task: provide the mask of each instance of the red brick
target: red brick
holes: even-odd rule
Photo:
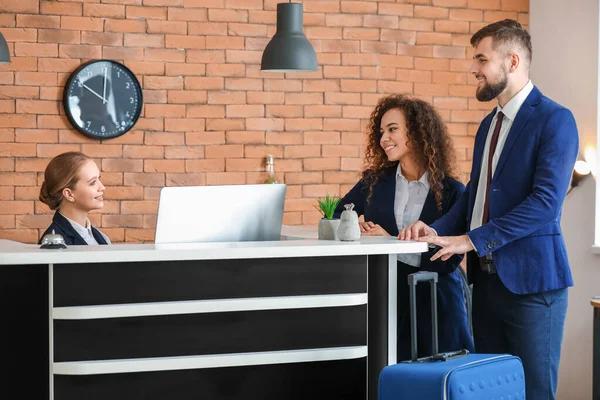
[[[15,101],[13,100],[0,100],[0,113],[4,114],[7,113],[14,114],[15,112]]]
[[[165,118],[165,131],[170,132],[188,132],[205,131],[205,119],[199,118]]]
[[[224,87],[224,78],[220,77],[184,77],[184,86],[185,90],[222,90]]]
[[[225,172],[225,158],[219,158],[217,159],[212,159],[190,160],[186,160],[186,172]]]
[[[286,159],[291,158],[298,158],[317,157],[321,156],[321,145],[303,145],[301,146],[285,146],[284,153]]]
[[[337,118],[341,117],[342,109],[340,105],[307,105],[304,109],[304,113],[305,117],[309,118],[320,117],[333,118]]]
[[[518,16],[516,11],[484,11],[484,14],[483,21],[489,23],[499,21],[506,19],[512,19],[516,20]]]
[[[4,37],[7,42],[36,42],[38,37],[37,33],[38,33],[37,29],[21,28],[7,28],[2,31]]]
[[[208,10],[204,9],[176,8],[170,7],[168,10],[168,19],[171,21],[208,21]]]
[[[208,9],[208,21],[227,22],[248,22],[248,10],[223,9]]]
[[[167,7],[151,7],[135,6],[131,6],[126,6],[126,18],[133,20],[137,19],[160,20],[167,20]]]
[[[181,90],[168,90],[168,102],[176,104],[199,104],[207,102],[207,91]]]
[[[131,60],[135,60],[140,61],[144,59],[144,48],[131,48],[117,47],[103,46],[102,49],[103,53],[103,57],[107,59],[124,60],[126,61]]]
[[[163,173],[124,173],[124,177],[123,183],[127,186],[155,186],[160,187],[164,186],[165,182],[165,177]],[[122,208],[121,212],[125,213]],[[141,208],[138,213],[142,212]]]
[[[61,29],[81,31],[93,31],[102,32],[104,29],[104,20],[100,18],[95,18],[72,16],[61,16]],[[121,24],[117,22],[119,20],[113,20],[116,26],[122,26],[122,27],[135,25],[136,22],[142,22],[140,21],[129,21],[128,20],[129,24],[125,23],[121,25]],[[106,21],[106,31],[111,31],[111,20]]]
[[[325,104],[349,105],[356,105],[360,104],[360,98],[361,94],[357,93],[346,93],[326,92],[325,95]]]
[[[184,78],[180,77],[172,77],[150,76],[145,76],[143,84],[145,89],[183,89],[184,83]]]
[[[145,113],[146,117],[161,117],[180,118],[185,117],[186,111],[186,105],[159,104],[145,104]]]
[[[211,185],[222,185],[245,184],[246,182],[246,177],[245,173],[241,172],[206,172],[206,184]]]
[[[164,158],[164,147],[160,146],[144,145],[125,145],[123,148],[123,157],[128,158],[140,159],[157,158]]]
[[[501,8],[501,0],[468,0],[467,5],[469,9],[486,9],[497,10]]]
[[[281,92],[247,92],[247,104],[283,104],[285,101],[285,93]]]
[[[467,6],[467,0],[432,0],[432,4],[435,6],[442,7],[456,7],[463,8]]]
[[[240,130],[245,128],[245,124],[244,119],[216,119],[212,118],[207,120],[206,126],[206,130],[209,131]],[[252,129],[251,127],[247,129]]]
[[[12,114],[5,114],[7,115],[0,114],[0,128],[34,128],[36,125],[36,115]]]
[[[103,4],[96,4],[88,3],[83,5],[83,16],[88,17],[113,18],[125,18],[125,6],[121,5]]]
[[[363,19],[362,15],[340,14],[325,14],[325,25],[331,27],[337,26],[346,27],[361,27],[363,23]]]
[[[61,44],[59,47],[59,56],[62,58],[68,58],[91,59],[97,59],[102,58],[102,47],[98,45],[75,45]]]
[[[204,172],[200,173],[186,173],[166,173],[166,186],[201,186],[206,185],[206,176]]]
[[[33,213],[33,202],[29,201],[0,201],[0,214],[6,215],[15,214],[29,214]]]
[[[168,76],[201,76],[205,75],[206,71],[206,64],[200,64],[187,62],[185,63],[166,63],[166,69],[165,74]],[[189,56],[189,52],[187,55]]]
[[[266,106],[266,116],[269,117],[285,118],[290,117],[303,117],[303,105],[274,105],[272,106]]]
[[[343,117],[346,118],[369,118],[370,115],[372,111],[372,107],[352,106],[343,106]]]
[[[265,144],[265,131],[230,131],[226,133],[226,139],[227,143],[232,144]]]
[[[184,145],[184,134],[175,132],[146,132],[144,144],[149,145]]]
[[[78,16],[82,16],[82,4],[73,2],[65,3],[67,2],[56,2],[51,0],[49,1],[40,1],[40,13],[43,14],[65,16],[65,15]]]
[[[158,207],[158,201],[121,201],[121,214],[156,214]]]
[[[271,132],[266,134],[265,144],[278,145],[297,145],[303,143],[304,138],[302,133],[292,133],[284,132],[280,133],[276,132]]]

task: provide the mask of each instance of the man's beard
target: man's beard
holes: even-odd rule
[[[486,84],[480,89],[476,91],[476,97],[479,101],[483,102],[487,102],[492,100],[499,96],[506,88],[508,84],[508,74],[504,67],[503,69],[502,67],[503,77],[498,83],[492,84],[486,81]]]

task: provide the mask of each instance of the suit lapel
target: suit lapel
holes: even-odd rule
[[[494,173],[494,177],[499,175],[509,155],[512,148],[519,137],[522,133],[526,124],[532,115],[535,108],[534,107],[539,101],[541,97],[541,93],[535,86],[519,110],[509,132],[503,148]]]
[[[428,193],[423,207],[420,215],[419,219],[427,224],[431,224],[438,218],[439,218],[437,206],[434,195],[432,190],[430,189]]]
[[[75,230],[69,221],[61,214],[57,211],[53,218],[53,222],[56,223],[69,239],[69,241],[75,245],[88,245],[85,241]]]
[[[379,201],[377,203],[383,206],[377,211],[381,216],[381,221],[386,221],[387,226],[383,226],[385,230],[392,235],[398,235],[398,230],[394,212],[395,208],[396,177],[396,169],[392,173],[387,173],[380,178],[381,182],[379,195],[381,196]],[[385,205],[392,205],[390,207]]]

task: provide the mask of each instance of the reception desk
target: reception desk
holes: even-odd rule
[[[377,399],[377,376],[384,366],[396,362],[396,254],[426,252],[426,243],[401,242],[393,238],[364,238],[357,242],[324,241],[308,238],[305,232],[285,228],[281,241],[152,245],[73,246],[65,250],[42,250],[30,245],[0,244],[0,301],[2,324],[0,332],[2,389],[7,393],[18,393],[20,398],[68,400],[241,399],[247,400],[292,399]]]

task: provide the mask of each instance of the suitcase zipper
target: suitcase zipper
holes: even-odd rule
[[[490,361],[499,359],[513,357],[509,355],[501,355],[495,357],[489,358],[482,360],[475,361],[458,366],[452,369],[447,372],[444,378],[443,396],[443,400],[448,400],[447,385],[448,379],[450,374],[454,371],[461,368],[480,363],[486,363]]]

